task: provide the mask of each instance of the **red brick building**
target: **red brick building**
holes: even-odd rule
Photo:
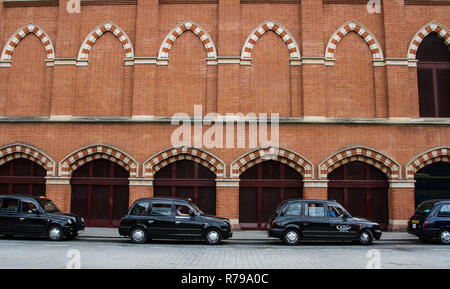
[[[0,63],[0,193],[45,194],[64,210],[84,215],[92,226],[114,226],[133,201],[140,197],[157,196],[191,197],[208,212],[230,218],[236,228],[262,228],[268,216],[280,200],[295,197],[339,200],[355,215],[375,219],[391,230],[403,229],[418,200],[434,197],[450,197],[450,51],[450,0],[385,0],[370,14],[365,0],[81,0],[80,13],[67,8],[69,0],[3,0],[0,6],[0,42],[3,48]],[[201,114],[217,113],[216,122],[205,122],[200,128],[204,135],[227,114],[279,114],[279,139],[277,148],[266,158],[271,148],[259,143],[254,148],[249,137],[251,120],[237,116],[230,124],[234,129],[244,122],[246,142],[243,146],[235,143],[240,136],[238,128],[222,142],[223,146],[190,145],[174,147],[171,138],[178,125],[171,124],[171,116],[181,112],[194,117],[195,105],[201,105]]]

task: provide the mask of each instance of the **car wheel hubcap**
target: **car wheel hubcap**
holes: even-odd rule
[[[139,242],[143,240],[144,238],[144,232],[141,230],[135,230],[133,233],[133,239]]]
[[[445,231],[441,233],[441,240],[446,243],[449,243],[450,241],[450,233],[449,231]]]
[[[289,231],[286,236],[287,239],[289,243],[295,243],[298,239],[298,235],[297,233],[293,231]]]
[[[360,237],[360,241],[365,243],[368,242],[369,238],[369,236],[367,232],[363,232]]]
[[[50,231],[50,238],[53,239],[59,239],[61,234],[61,232],[59,228],[52,228]]]
[[[218,232],[214,231],[212,231],[208,233],[207,237],[209,241],[209,242],[213,243],[217,242],[218,238],[219,240],[219,236]]]

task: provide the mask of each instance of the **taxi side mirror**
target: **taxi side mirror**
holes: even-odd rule
[[[196,216],[195,212],[192,210],[189,211],[189,216],[194,217]]]

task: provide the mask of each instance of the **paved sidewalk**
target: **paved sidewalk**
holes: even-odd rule
[[[269,238],[266,231],[253,231],[233,230],[233,237],[229,240],[232,241],[234,240],[239,241],[243,240],[246,241],[270,241],[277,240],[274,238]],[[120,238],[123,237],[119,235],[117,228],[107,228],[87,227],[83,233],[78,236],[81,238]],[[383,241],[398,241],[413,240],[417,240],[418,238],[405,232],[383,232],[382,236],[380,240]]]

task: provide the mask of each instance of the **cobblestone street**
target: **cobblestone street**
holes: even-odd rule
[[[101,238],[81,237],[74,241],[50,242],[44,239],[18,238],[0,238],[0,268],[64,268],[71,267],[77,264],[82,268],[147,268],[170,269],[286,269],[317,268],[357,268],[361,269],[377,267],[386,268],[450,268],[450,247],[431,243],[426,243],[413,239],[387,239],[376,241],[373,246],[360,246],[349,243],[321,242],[303,242],[298,246],[292,247],[286,246],[277,239],[267,239],[245,240],[245,236],[239,239],[233,239],[225,241],[220,246],[207,246],[203,242],[158,240],[141,245],[132,244],[126,238],[105,237]]]

